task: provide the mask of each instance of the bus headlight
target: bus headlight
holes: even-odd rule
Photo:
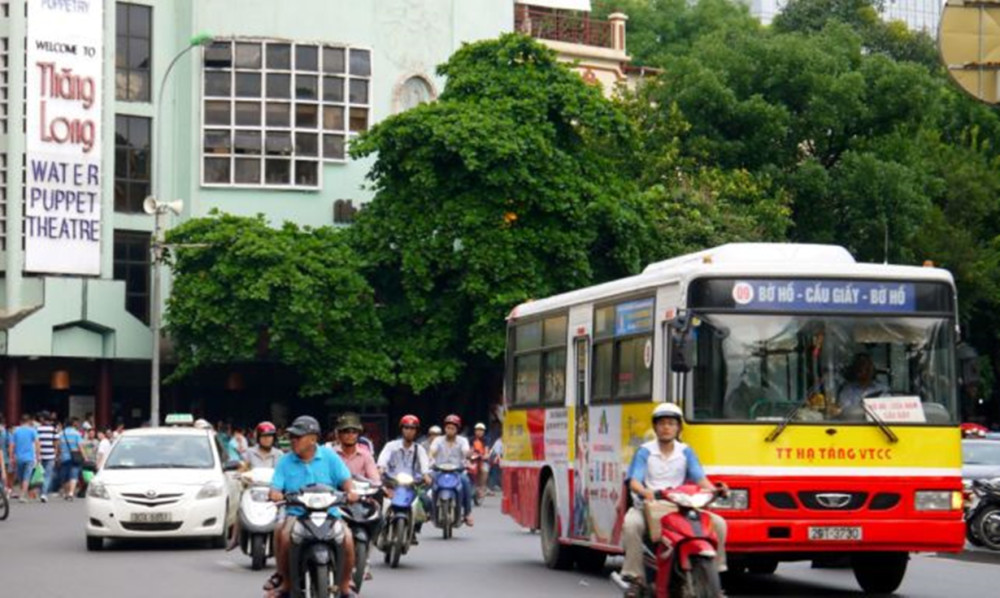
[[[915,494],[914,510],[923,511],[937,511],[960,510],[963,505],[963,500],[962,493],[958,491],[917,491]]]
[[[749,508],[749,494],[748,490],[742,489],[730,489],[728,497],[718,499],[710,505],[710,509],[729,510],[744,510]]]

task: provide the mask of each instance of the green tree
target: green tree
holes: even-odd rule
[[[251,218],[216,213],[209,217],[190,220],[170,231],[168,242],[178,245],[171,262],[175,280],[166,311],[166,328],[175,343],[178,365],[171,379],[180,379],[210,365],[270,360],[290,367],[300,376],[300,395],[365,395],[373,383],[390,378],[390,362],[382,350],[381,325],[376,313],[372,289],[360,271],[361,261],[347,243],[343,234],[331,228],[302,228],[290,223],[272,229],[262,216]]]
[[[558,60],[553,52],[528,37],[512,34],[493,40],[466,45],[438,69],[448,84],[438,100],[384,120],[351,145],[353,157],[375,156],[370,178],[376,194],[350,231],[355,248],[368,259],[368,272],[384,309],[380,311],[386,329],[396,331],[388,343],[401,382],[416,391],[455,379],[476,356],[484,356],[496,367],[505,344],[504,320],[512,307],[528,299],[546,296],[638,270],[642,260],[644,232],[636,189],[635,131],[623,112]]]

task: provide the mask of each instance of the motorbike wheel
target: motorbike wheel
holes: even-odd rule
[[[326,564],[313,564],[307,576],[309,586],[306,595],[310,598],[329,598],[332,594],[330,590],[332,585],[329,566]]]
[[[447,503],[444,504],[442,519],[442,527],[443,539],[447,540],[451,538],[453,534],[453,521],[451,505]]]
[[[696,556],[691,559],[691,570],[689,574],[689,583],[685,584],[687,590],[683,595],[693,598],[716,598],[722,594],[721,582],[715,558]]]
[[[981,542],[981,546],[996,551],[1000,551],[1000,507],[995,506],[991,506],[982,510],[973,520],[973,524],[975,529],[975,534]]]
[[[388,556],[388,563],[391,568],[397,568],[403,548],[403,542],[409,543],[407,522],[403,517],[393,522],[393,529],[391,535]]]
[[[977,547],[983,547],[983,543],[978,534],[975,518],[966,522],[966,538],[969,543]]]
[[[5,489],[1,483],[0,486],[0,521],[6,520],[9,515],[9,501],[6,494],[6,487]]]
[[[354,589],[356,593],[360,594],[366,571],[369,551],[369,545],[365,542],[357,542],[355,545],[355,568],[353,574],[353,579]]]
[[[255,534],[251,537],[250,544],[251,569],[255,571],[261,570],[265,566],[267,558],[265,537],[259,534]]]
[[[909,557],[908,553],[902,552],[889,552],[879,553],[856,553],[852,559],[852,565],[856,579],[866,594],[891,594],[898,588],[904,578]]]

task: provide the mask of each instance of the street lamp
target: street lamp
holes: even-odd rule
[[[143,208],[146,213],[154,216],[153,240],[151,246],[152,272],[150,323],[152,338],[150,415],[150,425],[158,428],[160,421],[160,340],[161,318],[160,308],[161,282],[160,266],[163,255],[163,227],[160,219],[169,212],[180,215],[183,205],[183,201],[164,202],[162,190],[165,178],[162,167],[162,148],[156,147],[161,144],[162,134],[164,95],[168,78],[174,67],[182,57],[195,48],[206,46],[213,41],[213,35],[201,33],[189,39],[189,45],[177,53],[168,65],[160,82],[157,96],[156,115],[156,131],[154,139],[154,194],[144,201]]]

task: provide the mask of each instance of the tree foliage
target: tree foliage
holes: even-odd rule
[[[348,393],[389,377],[390,362],[381,349],[382,339],[371,288],[360,271],[361,262],[341,233],[331,228],[302,228],[288,223],[273,229],[262,216],[252,218],[215,214],[209,217],[190,220],[170,231],[169,242],[177,245],[172,261],[174,281],[166,312],[167,329],[174,341],[178,362],[173,379],[180,379],[208,366],[266,359],[292,367],[301,378],[300,393],[306,395]]]

